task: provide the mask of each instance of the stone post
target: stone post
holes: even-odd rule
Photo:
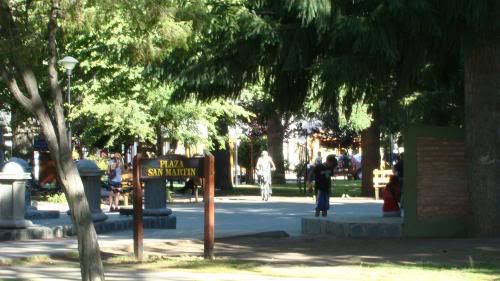
[[[167,208],[166,199],[166,179],[149,179],[144,181],[145,185],[144,190],[145,194],[144,196],[145,206],[143,216],[168,216],[172,214],[171,209]]]
[[[36,208],[31,205],[31,186],[28,182],[32,179],[31,178],[29,178],[25,186],[25,212],[28,212],[32,210],[36,210]],[[31,169],[28,163],[28,162],[23,159],[15,157],[12,157],[9,162],[14,162],[18,164],[23,168],[26,173],[31,173]]]
[[[56,210],[47,210],[39,211],[36,207],[32,206],[31,194],[33,186],[33,179],[31,178],[27,180],[25,188],[25,219],[31,220],[38,219],[56,219],[60,217],[60,212]],[[10,162],[14,162],[18,164],[23,168],[25,172],[31,174],[32,170],[27,161],[16,157],[10,158]]]
[[[109,217],[103,213],[100,206],[101,196],[101,181],[100,179],[103,174],[103,171],[99,169],[99,168],[94,161],[84,159],[77,162],[77,167],[84,186],[84,189],[91,212],[93,221],[98,222],[104,221]]]
[[[26,183],[31,177],[29,172],[23,166],[18,163],[11,161],[4,165],[0,174],[0,228],[25,228],[31,226],[32,222],[25,219],[25,197]]]

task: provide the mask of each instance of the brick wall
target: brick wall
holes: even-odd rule
[[[470,215],[469,196],[466,184],[466,160],[464,154],[465,149],[463,140],[449,140],[441,138],[436,138],[428,136],[418,136],[416,142],[417,177],[416,192],[416,203],[417,207],[416,214],[418,220],[425,220],[437,218],[458,219],[466,217]]]

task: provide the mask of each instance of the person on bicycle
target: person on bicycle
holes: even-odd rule
[[[272,194],[271,183],[271,171],[277,170],[276,169],[276,167],[271,157],[269,156],[267,151],[263,151],[257,162],[256,169],[257,174],[259,182],[260,183],[265,183],[269,185],[269,193]]]

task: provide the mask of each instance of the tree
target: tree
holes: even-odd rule
[[[58,179],[65,192],[71,212],[72,219],[77,231],[82,280],[104,280],[104,275],[96,232],[94,228],[88,203],[85,196],[82,182],[72,158],[66,123],[62,90],[59,84],[57,65],[57,38],[61,35],[58,22],[63,8],[58,0],[52,0],[49,4],[43,3],[0,1],[0,72],[4,83],[11,94],[23,107],[36,117],[40,124],[47,141],[52,157],[56,164]],[[41,66],[44,59],[48,62],[47,75],[47,80],[40,79],[45,82],[39,83],[32,65]],[[43,21],[39,22],[35,20],[38,16],[42,15],[49,11],[47,30],[43,26]],[[41,85],[48,87],[46,92],[39,91]],[[42,35],[45,30],[49,37],[44,40]],[[44,50],[39,46],[47,44],[46,56]]]
[[[176,11],[174,0],[162,3],[151,1],[131,2],[99,1],[94,3],[85,2],[78,10],[74,20],[65,22],[64,49],[79,59],[81,63],[76,71],[73,86],[73,94],[76,105],[72,111],[72,117],[75,134],[81,136],[83,143],[88,146],[99,147],[120,146],[124,143],[128,144],[137,141],[153,142],[156,137],[158,124],[153,124],[157,118],[152,111],[158,107],[152,108],[151,103],[155,96],[160,96],[155,101],[163,105],[164,91],[172,92],[155,78],[146,75],[146,68],[150,62],[162,58],[171,51],[173,47],[185,44],[186,38],[191,31],[187,22],[177,21],[172,16]]]
[[[267,117],[268,149],[278,168],[275,174],[275,182],[284,182],[283,139],[287,116],[301,110],[311,82],[313,65],[320,49],[314,24],[304,27],[296,9],[288,6],[288,1],[240,1],[205,1],[206,5],[201,17],[204,22],[190,40],[189,48],[177,50],[163,65],[163,72],[168,74],[166,79],[176,81],[178,95],[184,96],[193,94],[202,99],[209,99],[215,97],[237,97],[241,95],[242,90],[252,85],[261,85],[270,98],[270,111],[265,113]]]
[[[495,109],[498,102],[499,85],[496,78],[499,74],[498,64],[500,24],[498,17],[500,4],[495,0],[420,1],[329,1],[324,13],[316,13],[319,9],[325,6],[315,1],[292,1],[305,9],[301,14],[306,23],[315,21],[325,27],[329,47],[319,68],[327,89],[332,90],[334,103],[340,86],[347,85],[352,91],[352,101],[364,96],[374,106],[379,98],[401,100],[418,92],[446,92],[450,90],[460,93],[465,89],[465,120],[468,185],[471,195],[475,234],[481,236],[499,236],[500,213],[497,208],[500,191],[497,174],[498,168],[498,114]],[[425,79],[426,83],[419,83],[429,73],[439,79]],[[463,67],[464,78],[453,77]],[[464,88],[460,87],[460,80],[464,80]],[[422,85],[431,87],[422,91]]]
[[[149,148],[155,142],[157,154],[163,154],[163,140],[169,140],[171,144],[182,143],[187,146],[203,143],[209,147],[214,147],[212,140],[222,137],[218,134],[215,124],[219,118],[233,119],[234,116],[247,119],[247,112],[225,100],[214,100],[206,103],[198,102],[193,98],[179,99],[172,96],[175,84],[160,82],[154,72],[150,71],[150,64],[162,60],[171,53],[174,48],[184,48],[188,37],[192,31],[191,22],[193,17],[185,14],[194,10],[196,4],[188,7],[176,6],[174,0],[162,4],[154,1],[146,1],[139,3],[125,2],[117,4],[112,1],[103,1],[80,9],[78,24],[72,23],[67,24],[65,48],[81,60],[73,90],[74,96],[78,97],[77,104],[72,112],[73,125],[75,133],[80,136],[84,145],[92,147],[119,147],[124,143],[131,143],[135,141],[147,142]],[[151,13],[147,20],[140,17],[145,13]]]
[[[500,236],[500,211],[498,207],[500,203],[500,181],[499,177],[500,165],[500,137],[498,129],[500,122],[499,106],[500,102],[500,84],[498,78],[500,74],[500,29],[496,27],[491,30],[483,30],[467,49],[465,53],[465,106],[466,152],[468,175],[468,185],[471,195],[475,231],[476,235],[496,237]]]

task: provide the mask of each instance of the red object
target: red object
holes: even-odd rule
[[[401,193],[398,178],[395,176],[391,176],[391,178],[389,182],[385,188],[384,189],[384,194],[383,198],[384,200],[383,209],[382,209],[384,213],[395,213],[400,212],[399,202],[400,200]]]

